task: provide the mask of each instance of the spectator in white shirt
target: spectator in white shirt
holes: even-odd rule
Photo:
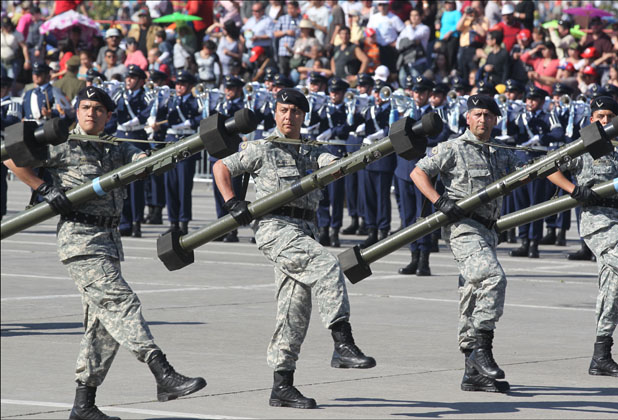
[[[377,35],[377,42],[380,47],[380,59],[381,63],[387,66],[392,73],[396,71],[396,62],[398,54],[396,47],[396,43],[398,35],[404,28],[404,24],[399,17],[389,11],[389,0],[379,0],[375,2],[378,8],[378,13],[371,15],[367,27],[375,30]]]
[[[329,9],[323,5],[324,1],[322,0],[312,0],[310,5],[305,12],[305,18],[311,22],[315,30],[315,36],[321,45],[326,45],[329,40],[326,40],[326,34],[328,29],[330,14]]]

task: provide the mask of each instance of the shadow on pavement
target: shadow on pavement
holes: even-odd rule
[[[4,337],[34,335],[83,335],[83,324],[80,322],[49,322],[47,323],[3,323],[1,326],[1,336]],[[149,326],[158,325],[197,325],[206,324],[203,322],[193,322],[195,321],[179,322],[153,321],[148,323]],[[79,331],[68,331],[66,330],[77,330]]]

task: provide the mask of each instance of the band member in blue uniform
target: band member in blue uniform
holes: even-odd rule
[[[43,125],[44,121],[55,117],[70,118],[74,118],[74,112],[69,101],[66,97],[60,90],[51,85],[50,80],[50,73],[51,69],[46,63],[35,63],[32,67],[32,76],[34,88],[25,92],[23,96],[23,106],[24,120],[29,121],[36,121],[38,125]]]
[[[146,80],[145,72],[138,65],[129,65],[123,89],[118,90],[112,99],[117,104],[111,122],[116,124],[116,137],[143,140],[148,140],[148,135],[145,130],[147,120],[150,114],[151,102],[145,100],[145,92],[143,87]],[[126,236],[141,237],[141,223],[143,222],[145,205],[144,180],[138,180],[125,187],[127,193],[124,203],[119,228],[121,235]],[[146,150],[150,148],[148,142],[133,142],[132,144],[141,150]]]
[[[175,85],[175,94],[169,99],[167,109],[167,123],[152,126],[155,131],[161,129],[166,133],[165,142],[176,142],[187,136],[195,134],[200,124],[201,116],[197,100],[191,93],[191,88],[196,84],[196,77],[187,71],[182,70],[177,73]],[[166,197],[167,213],[170,224],[170,228],[165,232],[180,231],[187,235],[189,222],[192,218],[192,193],[196,162],[199,158],[199,153],[177,163],[175,167],[164,174]]]
[[[340,158],[346,155],[346,144],[351,128],[348,123],[346,106],[344,102],[344,95],[349,87],[348,83],[338,78],[332,78],[328,85],[330,101],[320,110],[320,123],[319,130],[321,134],[317,136],[317,140],[329,143],[328,149],[331,154]],[[338,179],[322,190],[323,197],[319,204],[317,216],[318,222],[320,244],[327,246],[340,247],[339,232],[342,225],[345,189],[345,179]]]
[[[1,67],[1,83],[0,87],[1,105],[1,133],[2,141],[4,141],[4,129],[9,126],[18,123],[22,120],[22,109],[21,104],[12,100],[10,95],[10,91],[13,81],[13,79],[9,77],[4,67]],[[0,196],[0,220],[7,213],[7,180],[8,170],[5,165],[0,164],[0,185],[1,189]]]
[[[517,152],[522,161],[529,161],[539,157],[547,151],[550,144],[563,141],[564,135],[564,129],[560,123],[548,113],[542,110],[547,92],[535,86],[529,86],[526,90],[526,111],[520,114],[515,121],[517,128],[516,141],[518,145],[534,148],[539,151]],[[539,220],[519,227],[519,236],[522,246],[509,252],[511,256],[520,257],[539,258],[538,244],[542,236],[543,220]],[[518,210],[526,208],[547,200],[547,183],[545,179],[538,179],[530,182],[514,191],[515,199],[515,209]]]

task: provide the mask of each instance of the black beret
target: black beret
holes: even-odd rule
[[[478,94],[493,95],[497,94],[497,92],[493,84],[490,83],[483,80],[480,80],[477,84],[477,92]]]
[[[498,106],[493,98],[486,95],[480,95],[476,94],[478,95],[473,95],[468,98],[467,103],[468,110],[476,108],[486,109],[493,113],[496,116],[500,116],[501,114]]]
[[[373,78],[370,74],[366,73],[361,73],[357,75],[357,79],[358,85],[368,85],[373,86],[375,82]]]
[[[533,85],[531,85],[527,87],[526,92],[526,98],[529,98],[536,97],[545,99],[544,98],[549,95],[546,91]]]
[[[146,79],[147,77],[145,72],[138,66],[134,64],[132,64],[128,66],[128,71],[127,75],[137,77],[142,79]]]
[[[52,69],[46,64],[41,62],[37,62],[32,65],[32,72],[35,74],[47,73]]]
[[[164,72],[159,70],[152,70],[150,73],[150,79],[153,81],[163,81],[167,79],[168,77],[167,73]]]
[[[242,87],[244,86],[244,82],[239,78],[235,76],[225,76],[224,80],[224,84],[223,82],[225,88],[238,87]]]
[[[380,79],[376,80],[374,85],[373,88],[374,91],[379,91],[383,88],[386,87],[390,87],[390,85],[386,82]]]
[[[97,71],[92,68],[91,68],[87,71],[86,76],[86,80],[90,82],[92,82],[95,78],[99,78],[103,81],[106,81],[107,79],[103,74]]]
[[[612,98],[608,96],[599,96],[591,101],[590,108],[592,113],[598,110],[607,110],[611,111],[614,115],[618,115],[618,103]]]
[[[345,91],[349,88],[349,84],[347,82],[342,79],[338,78],[332,78],[329,83],[328,88],[330,92],[335,91]]]
[[[312,83],[325,83],[327,82],[327,78],[321,73],[317,72],[314,71],[309,74],[309,82]]]
[[[433,89],[434,85],[433,81],[430,80],[423,76],[418,75],[414,80],[414,85],[412,89],[412,90],[417,92],[430,90]]]
[[[276,100],[277,103],[287,104],[294,105],[306,113],[309,111],[309,103],[306,97],[299,90],[292,88],[284,88],[277,93]]]
[[[569,95],[573,93],[573,92],[572,88],[567,85],[563,83],[558,82],[553,85],[553,95],[562,95],[566,94]]]
[[[279,87],[290,88],[294,87],[294,82],[289,78],[283,74],[279,73],[274,75],[273,80],[273,85]]]
[[[505,83],[507,93],[508,92],[514,92],[512,91],[523,92],[524,90],[524,86],[518,81],[514,79],[508,79]]]
[[[78,93],[77,98],[77,105],[82,100],[89,100],[98,102],[104,105],[108,112],[112,112],[115,108],[115,104],[107,93],[102,89],[92,86],[90,86],[83,89]]]
[[[195,84],[197,80],[193,74],[185,70],[179,70],[177,73],[176,78],[176,82],[182,82],[190,84]]]
[[[447,94],[449,91],[450,90],[448,84],[444,83],[438,83],[437,85],[436,83],[432,90],[432,93],[436,93]]]

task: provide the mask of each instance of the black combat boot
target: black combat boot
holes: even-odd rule
[[[430,252],[421,250],[420,253],[419,263],[417,273],[416,271],[417,276],[431,276],[431,273],[429,265],[429,258]]]
[[[534,240],[532,240],[531,242],[530,240],[528,256],[530,258],[539,258],[538,245],[538,241]]]
[[[132,225],[132,237],[139,238],[143,237],[142,236],[141,227],[141,222],[134,222]]]
[[[586,245],[584,241],[581,241],[581,249],[573,253],[568,253],[567,255],[567,259],[570,260],[591,260],[592,256],[592,253],[588,246]]]
[[[274,371],[274,382],[269,401],[269,405],[275,407],[287,407],[305,409],[313,409],[317,407],[316,401],[314,399],[304,397],[293,385],[293,379],[294,371]]]
[[[321,245],[326,246],[330,246],[330,239],[327,225],[326,227],[320,227],[319,230],[319,238],[318,240]]]
[[[223,237],[223,242],[234,243],[239,242],[238,235],[238,231],[236,230],[234,230],[230,232]]]
[[[132,227],[127,227],[129,228],[120,228],[119,230],[120,236],[124,237],[128,237],[132,235]]]
[[[359,226],[359,224],[358,217],[351,217],[352,220],[350,225],[344,229],[343,229],[341,233],[344,234],[348,235],[355,234]]]
[[[164,235],[173,232],[180,231],[180,228],[178,222],[171,222],[170,225],[170,227],[164,232],[161,234]]]
[[[151,219],[153,216],[155,207],[153,206],[148,205],[147,208],[147,213],[144,218],[143,223],[146,224],[151,224]]]
[[[357,232],[356,230],[356,235],[359,236],[363,236],[368,234],[369,232],[367,227],[363,218],[361,218],[361,220]]]
[[[549,227],[548,226],[546,235],[542,237],[542,238],[539,243],[539,244],[544,245],[552,245],[556,243],[557,238],[556,233],[556,229],[553,227]]]
[[[399,269],[397,273],[404,275],[409,275],[416,274],[417,268],[418,268],[420,251],[416,250],[417,251],[411,251],[411,259],[410,263],[406,266]]]
[[[149,368],[155,377],[157,385],[157,397],[158,401],[162,402],[174,399],[191,394],[205,387],[207,382],[201,377],[190,378],[176,372],[167,360],[165,355],[159,351],[155,351],[148,364]]]
[[[380,229],[378,233],[377,240],[380,241],[388,237],[389,235],[389,230],[387,229]]]
[[[504,231],[499,234],[499,243],[506,243],[508,240],[508,235],[507,231]]]
[[[364,242],[360,244],[360,248],[363,249],[368,247],[378,242],[377,229],[373,228],[369,228],[371,229],[368,229],[368,236]]]
[[[99,408],[95,405],[96,387],[88,386],[78,382],[74,403],[70,415],[69,420],[120,420],[120,417],[112,417],[108,416],[99,410]]]
[[[598,336],[594,345],[594,351],[591,363],[589,369],[589,374],[592,375],[609,376],[618,377],[618,364],[612,359],[611,350],[613,343],[613,338],[610,336]]]
[[[339,229],[332,228],[330,234],[330,242],[332,247],[338,248],[340,247],[339,230]]]
[[[338,368],[356,368],[363,369],[375,367],[376,363],[375,359],[364,355],[362,351],[356,346],[352,335],[351,326],[348,321],[340,321],[331,326],[331,332],[334,342],[334,350],[331,362],[331,367]]]
[[[509,252],[509,255],[513,257],[527,257],[529,252],[529,247],[530,243],[529,239],[526,238],[522,240],[522,243],[520,247]]]
[[[478,330],[476,340],[475,347],[470,356],[466,359],[466,363],[477,370],[483,375],[495,379],[503,379],[505,375],[504,371],[498,366],[493,357],[492,346],[493,338],[494,334],[492,330]]]
[[[508,243],[517,243],[517,239],[516,230],[513,228],[508,231]]]
[[[438,230],[431,233],[431,247],[430,252],[437,253],[439,252],[439,245],[438,241],[439,241],[441,235],[440,230]]]
[[[160,206],[155,206],[153,207],[153,211],[150,215],[148,224],[159,225],[163,224],[162,216],[162,212],[163,208]]]
[[[186,222],[181,221],[180,223],[180,227],[179,228],[183,236],[184,235],[188,234],[188,224],[189,222],[184,221]]]
[[[566,230],[562,229],[559,229],[557,236],[557,238],[555,244],[557,246],[566,246]]]
[[[491,378],[481,375],[475,368],[468,366],[467,360],[473,350],[466,350],[464,353],[466,363],[465,364],[465,370],[461,385],[461,391],[473,391],[496,392],[506,393],[510,388],[509,383],[505,381],[497,381]]]

